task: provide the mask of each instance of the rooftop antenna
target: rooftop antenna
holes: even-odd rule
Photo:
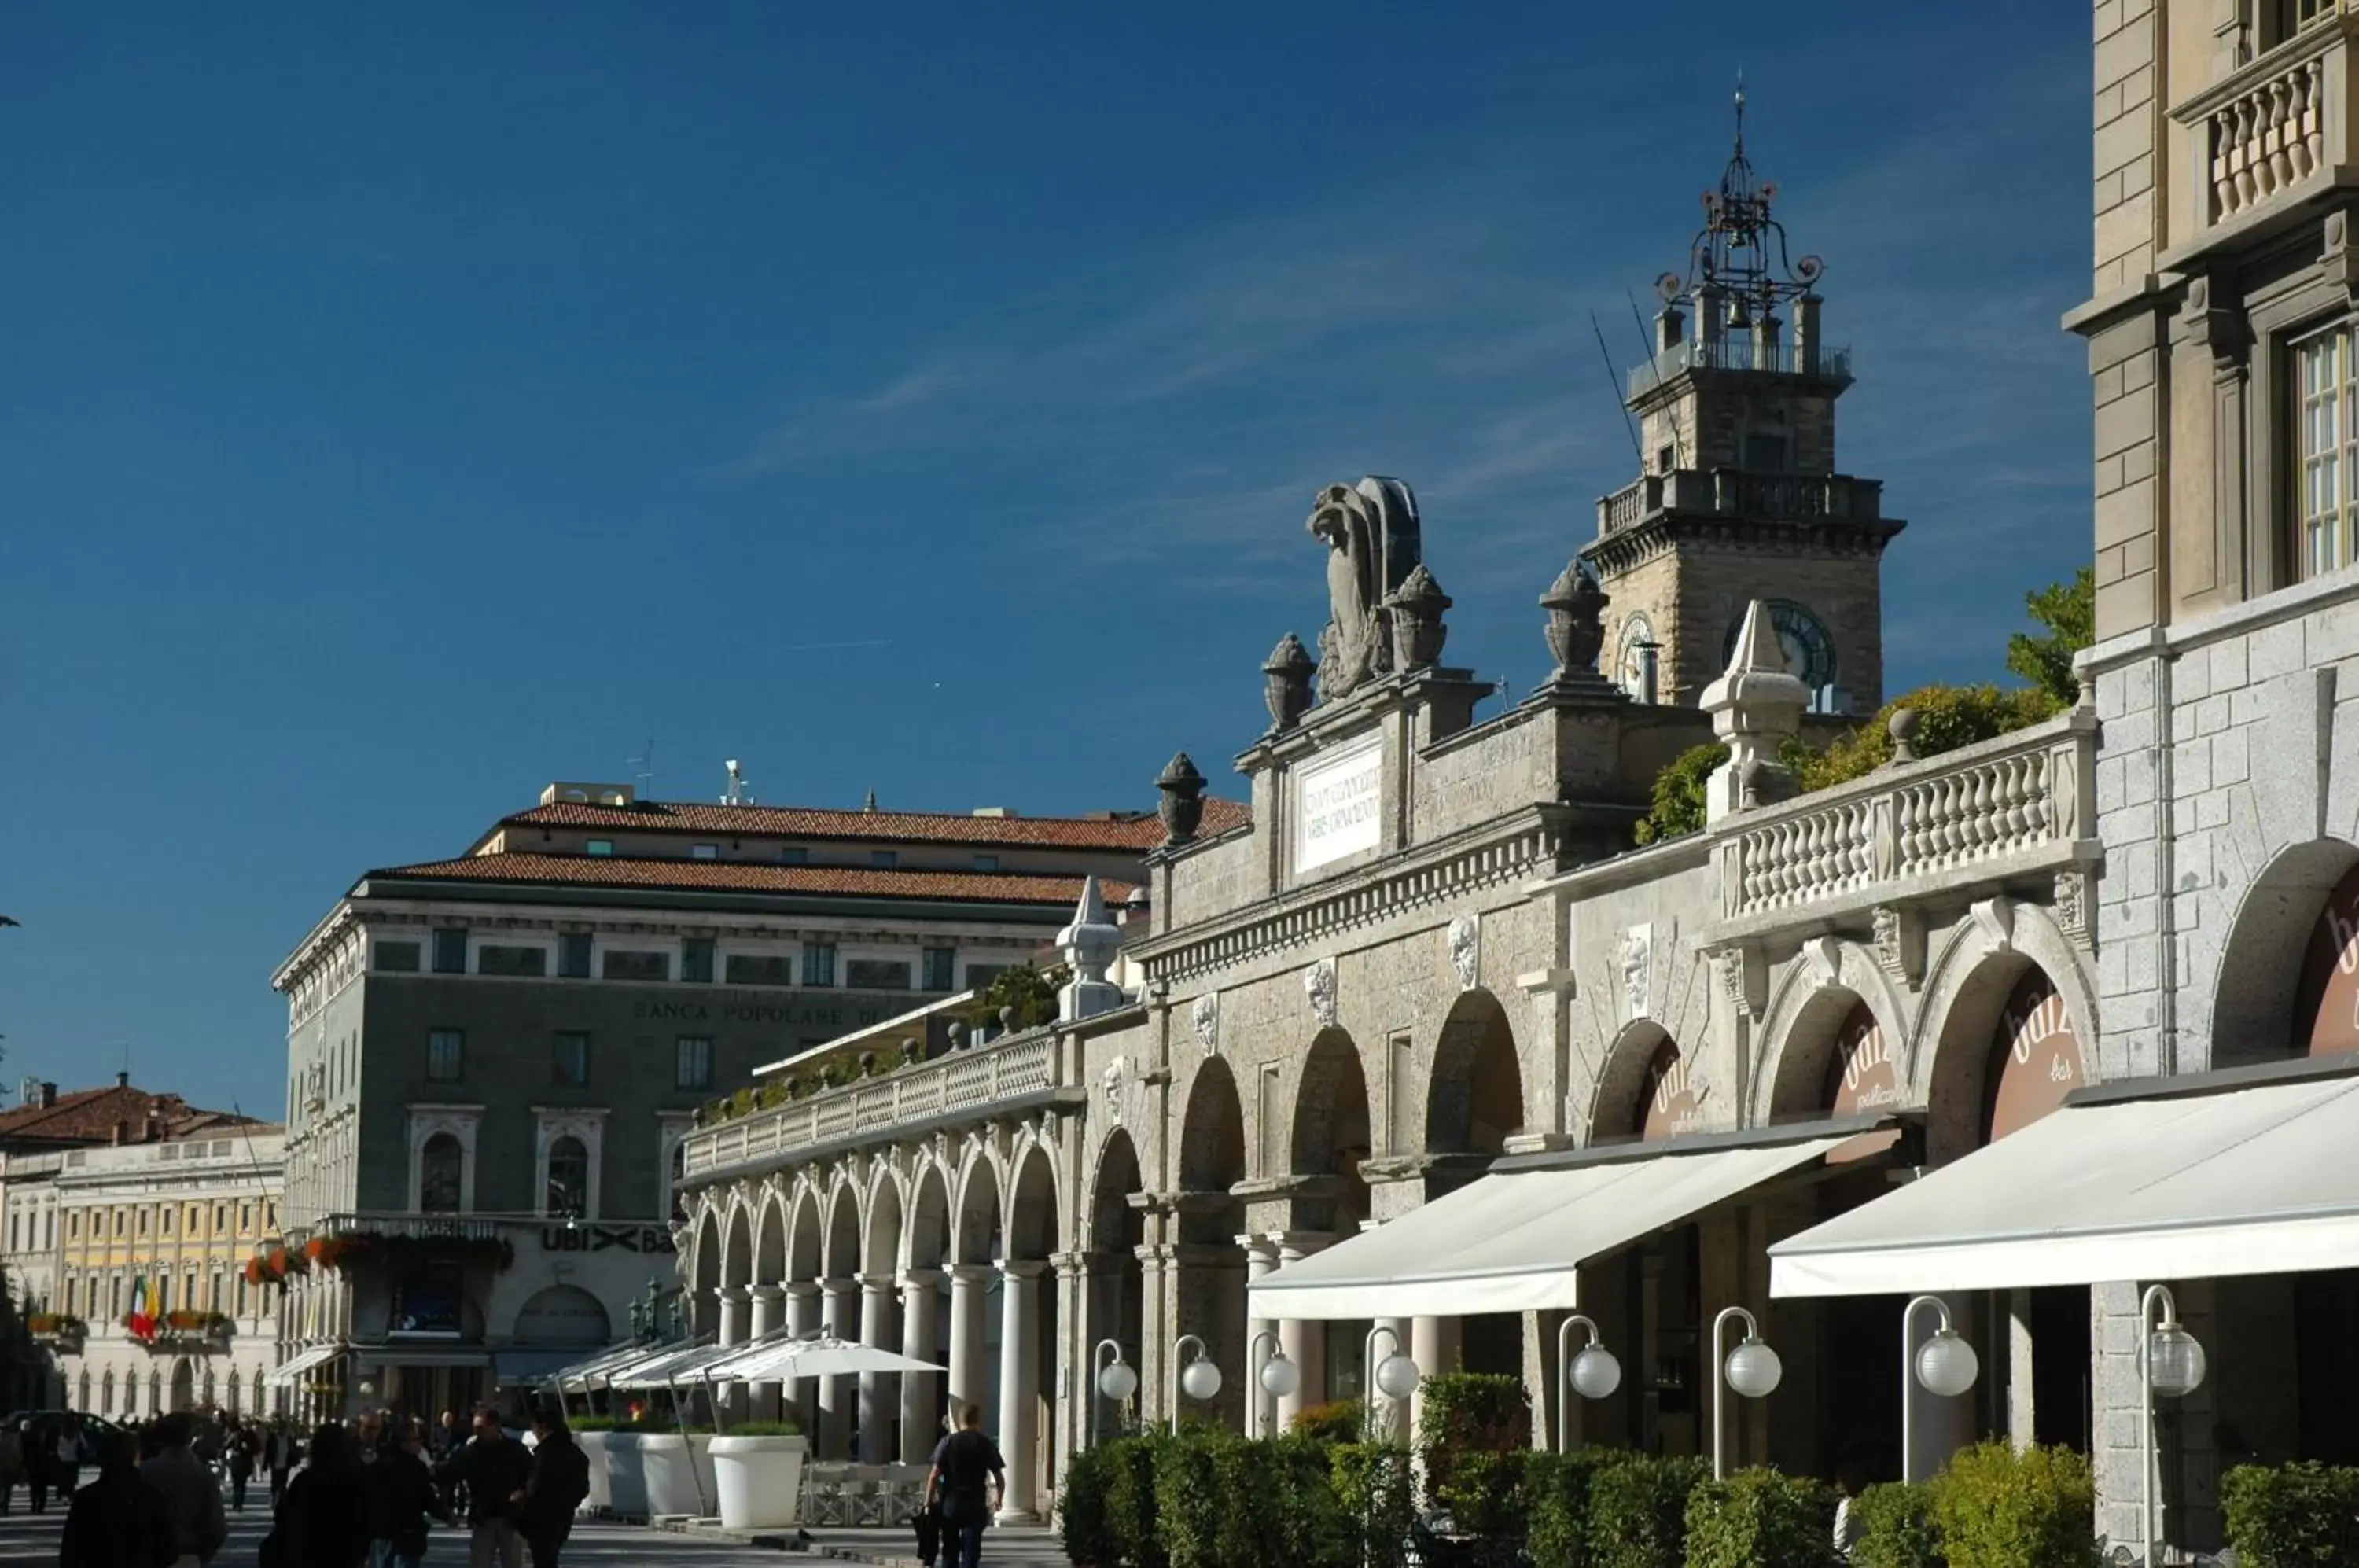
[[[721,803],[729,806],[746,806],[756,803],[748,787],[749,782],[744,774],[737,759],[727,759],[725,763],[729,783],[727,792],[721,798]]]
[[[657,774],[655,768],[656,744],[651,737],[645,742],[641,755],[626,760],[634,769],[638,796],[643,800],[651,799]]]
[[[1626,403],[1623,402],[1620,384],[1600,324],[1593,310],[1590,313],[1603,367],[1608,377],[1609,390],[1620,406],[1636,457],[1643,470],[1645,461],[1643,448],[1636,424],[1631,416]]]

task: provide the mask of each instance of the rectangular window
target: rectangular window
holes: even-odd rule
[[[808,849],[802,846],[788,845],[781,848],[779,852],[780,864],[791,866],[800,866],[808,864],[809,858]]]
[[[897,866],[897,852],[891,850],[877,850],[871,853],[871,866],[879,868],[892,868]]]
[[[709,983],[713,980],[715,947],[713,938],[687,938],[682,941],[679,978],[684,983]]]
[[[832,986],[835,983],[836,957],[836,944],[821,942],[805,942],[802,951],[802,984],[806,986]]]
[[[609,949],[603,953],[602,971],[603,978],[610,981],[664,982],[669,979],[669,953],[656,952]]]
[[[791,959],[784,955],[732,953],[725,958],[724,968],[727,983],[734,985],[766,985],[784,986],[793,984]]]
[[[79,1239],[81,1234],[80,1211],[69,1212],[68,1232],[70,1239]]]
[[[242,1235],[250,1234],[254,1229],[253,1205],[249,1203],[240,1204],[239,1216],[239,1228]]]
[[[467,967],[468,935],[465,928],[441,928],[433,932],[433,971],[439,974],[465,974]]]
[[[80,1279],[71,1274],[66,1280],[64,1296],[65,1312],[69,1317],[80,1315],[79,1290]]]
[[[906,990],[909,988],[911,970],[908,962],[869,959],[852,959],[845,965],[845,983],[850,988],[864,990]]]
[[[486,944],[477,950],[477,973],[487,975],[539,977],[547,973],[547,949],[538,946],[500,945]]]
[[[719,853],[717,844],[701,844],[691,846],[691,857],[698,860],[714,860],[718,858]]]
[[[590,1073],[590,1037],[584,1033],[564,1032],[552,1036],[552,1083],[560,1086],[579,1087],[588,1084]]]
[[[586,854],[592,856],[611,856],[614,853],[614,845],[612,840],[601,839],[592,839],[586,842],[584,848]]]
[[[416,973],[420,969],[421,956],[420,943],[413,942],[382,942],[375,945],[373,954],[374,966],[379,973]]]
[[[676,1088],[690,1090],[701,1090],[711,1087],[712,1064],[712,1040],[709,1037],[681,1037],[676,1040]]]
[[[592,938],[589,932],[568,932],[560,935],[559,973],[560,977],[584,979],[592,976]]]
[[[995,854],[978,853],[974,856],[974,869],[983,872],[998,872],[1001,867],[1000,857]]]
[[[429,1083],[458,1083],[463,1080],[464,1051],[464,1031],[440,1029],[429,1032],[428,1043],[427,1076]]]
[[[988,986],[997,976],[1006,972],[1009,966],[1006,964],[969,963],[965,969],[965,988],[979,990]]]
[[[2345,323],[2299,344],[2296,353],[2299,413],[2297,434],[2299,441],[2298,571],[2301,577],[2316,577],[2351,563],[2354,559],[2354,514],[2359,514],[2359,376],[2354,362],[2353,327]]]
[[[951,947],[928,947],[922,950],[922,989],[931,992],[948,992],[955,989],[955,970],[956,950]]]

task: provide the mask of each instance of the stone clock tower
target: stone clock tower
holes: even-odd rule
[[[1811,690],[1813,712],[1864,716],[1881,703],[1880,558],[1903,522],[1880,515],[1880,481],[1843,475],[1836,466],[1834,403],[1851,384],[1849,352],[1823,343],[1817,256],[1788,260],[1784,230],[1770,215],[1776,186],[1757,181],[1744,151],[1742,92],[1738,93],[1735,150],[1717,190],[1703,196],[1706,223],[1692,243],[1689,276],[1663,275],[1652,360],[1629,373],[1625,401],[1639,428],[1644,468],[1636,482],[1598,502],[1598,536],[1580,554],[1612,599],[1601,668],[1637,699],[1691,705],[1724,668],[1749,601],[1767,603],[1791,671]]]

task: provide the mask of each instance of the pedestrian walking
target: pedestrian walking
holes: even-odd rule
[[[465,1516],[470,1530],[470,1568],[524,1568],[523,1538],[516,1526],[521,1497],[530,1480],[530,1460],[523,1445],[507,1437],[492,1405],[481,1404],[473,1411],[474,1436],[445,1465],[443,1480],[463,1489],[466,1498]]]
[[[558,1568],[560,1553],[569,1536],[577,1509],[589,1494],[588,1458],[575,1442],[561,1411],[545,1405],[536,1410],[532,1419],[536,1440],[527,1486],[516,1500],[523,1506],[520,1519],[534,1568]]]
[[[244,1512],[249,1482],[255,1468],[261,1442],[251,1427],[241,1423],[231,1435],[228,1445],[227,1467],[231,1482],[233,1511]]]
[[[427,1552],[429,1516],[448,1525],[451,1520],[425,1455],[425,1432],[419,1423],[397,1418],[387,1423],[376,1462],[366,1467],[377,1568],[419,1568]]]
[[[1864,1486],[1856,1465],[1846,1465],[1837,1468],[1835,1482],[1837,1502],[1833,1519],[1832,1543],[1835,1556],[1844,1563],[1849,1563],[1863,1531],[1855,1503]]]
[[[199,1568],[210,1563],[228,1539],[218,1481],[193,1447],[196,1433],[191,1417],[177,1411],[150,1424],[157,1453],[141,1466],[141,1475],[164,1499],[171,1517],[176,1568]]]
[[[265,1454],[269,1475],[271,1504],[275,1513],[282,1506],[288,1484],[288,1475],[298,1457],[294,1434],[282,1416],[275,1422],[265,1443]]]
[[[80,1472],[83,1458],[82,1440],[78,1423],[70,1417],[59,1421],[56,1430],[44,1445],[44,1451],[31,1457],[38,1463],[32,1475],[30,1503],[33,1513],[44,1513],[49,1491],[53,1489],[69,1503],[80,1486]]]
[[[171,1568],[178,1559],[173,1520],[166,1499],[140,1475],[136,1438],[127,1433],[114,1433],[98,1445],[99,1475],[90,1486],[73,1492],[60,1542],[59,1568]]]
[[[5,1518],[9,1512],[14,1488],[26,1473],[24,1436],[17,1420],[13,1417],[0,1422],[0,1518]]]
[[[1005,1495],[1006,1464],[995,1442],[982,1430],[984,1415],[980,1406],[970,1404],[962,1410],[960,1430],[943,1438],[934,1452],[924,1494],[929,1503],[939,1502],[951,1568],[981,1568],[983,1534]]]
[[[262,1545],[262,1568],[359,1568],[369,1558],[373,1534],[368,1493],[363,1469],[353,1451],[349,1432],[331,1422],[315,1430],[304,1465],[288,1485],[277,1508],[275,1529]]]

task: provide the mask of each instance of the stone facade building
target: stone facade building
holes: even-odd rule
[[[1628,612],[1574,566],[1541,594],[1551,672],[1520,703],[1477,720],[1488,685],[1441,662],[1446,606],[1408,485],[1374,477],[1321,493],[1309,528],[1329,551],[1320,659],[1289,635],[1264,668],[1271,726],[1235,759],[1251,786],[1251,819],[1216,825],[1201,813],[1202,776],[1183,756],[1159,779],[1168,838],[1148,862],[1146,930],[1111,927],[1086,897],[1059,939],[1076,976],[1057,1023],[960,1049],[908,1073],[697,1129],[685,1147],[691,1238],[679,1265],[701,1327],[724,1341],[825,1326],[940,1364],[947,1373],[752,1391],[799,1403],[825,1458],[923,1458],[950,1400],[984,1403],[1013,1464],[1008,1517],[1043,1514],[1069,1454],[1125,1417],[1169,1418],[1182,1364],[1206,1356],[1223,1373],[1218,1396],[1190,1410],[1260,1430],[1329,1399],[1369,1397],[1371,1363],[1397,1349],[1421,1368],[1520,1371],[1536,1395],[1539,1429],[1695,1454],[1710,1443],[1711,1326],[1723,1307],[1746,1307],[1788,1363],[1785,1389],[1735,1423],[1738,1455],[1822,1473],[1847,1457],[1897,1472],[1901,1425],[1897,1365],[1905,1300],[1773,1301],[1768,1247],[2051,1113],[2084,1075],[2082,1042],[2096,1040],[2094,713],[2084,707],[2008,736],[1794,799],[1777,751],[1848,680],[1854,708],[1879,690],[1873,622],[1843,626],[1834,681],[1807,681],[1778,604],[1734,597],[1734,623],[1677,650],[1647,702],[1633,699],[1611,641]],[[2089,1294],[2067,1290],[1959,1300],[1954,1314],[1993,1370],[1972,1398],[1929,1408],[1920,1421],[1929,1451],[1982,1428],[2088,1443]],[[1712,550],[1791,555],[1792,582],[1862,584],[1893,529],[1864,498],[1850,515],[1601,515],[1601,540],[1658,527],[1674,572],[1726,574]],[[1782,348],[1641,372],[1650,420],[1827,407],[1838,378]],[[1715,735],[1729,744],[1703,832],[1632,851],[1631,831],[1664,764]],[[1577,1306],[1629,1368],[1612,1396],[1566,1408],[1558,1336]],[[1136,1410],[1099,1394],[1100,1367],[1116,1356],[1139,1372]],[[1736,312],[1701,287],[1671,290],[1673,311]],[[1274,1351],[1292,1365],[1282,1398],[1256,1387]],[[1766,201],[1712,213],[1761,237]],[[1614,593],[1651,591],[1592,545]],[[1803,308],[1799,289],[1747,296],[1747,307]],[[1799,459],[1833,494],[1830,451]],[[1104,983],[1116,946],[1137,985]]]
[[[1126,894],[1161,833],[1152,817],[1024,818],[994,809],[970,816],[642,801],[629,786],[555,783],[535,808],[502,819],[461,857],[367,873],[282,964],[275,982],[289,1001],[287,1241],[329,1258],[291,1277],[284,1322],[286,1368],[308,1411],[334,1412],[363,1398],[421,1413],[464,1405],[501,1385],[520,1385],[617,1332],[652,1277],[670,1278],[679,1149],[699,1106],[746,1083],[756,1068],[968,991],[1040,950],[1092,874]]]

